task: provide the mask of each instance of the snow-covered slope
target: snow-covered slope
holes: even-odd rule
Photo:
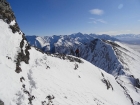
[[[33,40],[29,39],[34,37],[32,36],[26,36],[26,37],[31,45],[33,45],[39,48],[38,46],[33,43],[34,42],[38,41],[42,47],[41,49],[45,52],[48,51],[62,54],[75,55],[74,52],[78,47],[80,50],[80,57],[90,62],[98,67],[115,76],[116,77],[121,74],[125,74],[124,72],[128,70],[129,68],[131,72],[132,67],[128,65],[131,65],[133,61],[137,66],[133,67],[135,68],[136,71],[139,69],[134,67],[139,67],[140,61],[140,54],[130,48],[125,45],[121,44],[111,37],[106,35],[96,35],[92,34],[88,35],[86,34],[78,33],[76,34],[61,36],[54,36],[56,35],[49,37],[50,36],[40,37],[35,37]],[[107,39],[110,39],[110,41],[108,40],[107,42]],[[134,57],[135,57],[135,59],[131,59]],[[101,39],[96,39],[96,38],[100,38]],[[107,36],[107,38],[104,37]]]
[[[47,55],[40,52],[38,52],[33,48],[29,51],[30,53],[30,57],[29,64],[25,64],[24,62],[21,62],[22,73],[18,74],[14,71],[15,67],[14,65],[15,65],[13,61],[7,59],[7,61],[3,62],[1,65],[1,74],[0,78],[1,82],[4,85],[0,85],[0,90],[1,88],[0,95],[1,93],[0,98],[5,104],[6,105],[16,105],[14,104],[22,105],[26,105],[29,103],[35,105],[45,105],[48,103],[48,99],[46,97],[50,95],[56,97],[51,101],[55,105],[86,105],[84,104],[93,105],[131,105],[131,101],[125,96],[124,91],[115,80],[116,79],[112,76],[99,69],[86,61],[82,60],[85,63],[71,62],[67,59],[65,60]],[[78,68],[76,70],[74,69],[76,64],[78,64]],[[138,96],[134,96],[138,98],[140,97]],[[7,67],[6,62],[9,66]],[[44,104],[41,103],[44,102]]]
[[[122,75],[121,78],[117,77],[117,79],[113,76],[109,74],[81,58],[77,58],[77,57],[60,54],[46,54],[39,51],[35,47],[30,47],[25,39],[24,34],[20,30],[16,22],[17,21],[7,17],[3,17],[0,20],[0,84],[0,105],[140,105],[140,89],[136,87],[131,83],[129,83],[129,79]],[[3,9],[1,16],[5,13],[5,8],[1,8]],[[0,2],[0,6],[3,5],[4,0]],[[10,8],[8,6],[8,11],[11,12]],[[122,79],[124,81],[118,81]]]
[[[128,46],[134,50],[140,52],[140,45],[131,44],[123,43],[127,46]]]
[[[18,34],[17,31],[14,35],[9,27],[8,29],[8,24],[2,21],[1,19],[0,23],[2,28],[3,28],[0,32],[3,35],[0,46],[1,45],[0,49],[1,53],[0,60],[0,83],[3,85],[0,85],[0,98],[1,102],[4,102],[4,105],[26,105],[30,104],[35,105],[45,105],[50,102],[48,100],[50,99],[54,105],[86,105],[84,104],[93,105],[131,105],[131,102],[129,98],[125,96],[124,91],[116,81],[114,77],[110,75],[98,68],[86,61],[82,59],[76,58],[71,56],[65,56],[55,55],[47,55],[40,52],[33,48],[29,49],[30,56],[29,65],[24,62],[20,62],[20,68],[23,70],[19,73],[15,72],[16,66],[15,58],[17,58],[17,52],[20,51],[20,43],[22,39],[22,35]],[[5,44],[5,39],[9,41]],[[10,43],[14,41],[15,45]],[[138,98],[140,96],[134,96]],[[80,63],[76,61],[82,62]],[[25,51],[25,49],[22,50]]]
[[[79,47],[80,51],[80,56],[86,60],[90,62],[98,67],[102,69],[108,73],[113,75],[114,76],[116,80],[125,91],[128,97],[130,96],[130,100],[133,96],[134,95],[128,95],[130,91],[134,91],[131,93],[136,93],[137,95],[137,88],[140,88],[140,81],[139,83],[140,77],[140,70],[139,72],[140,64],[140,53],[139,53],[124,45],[119,42],[105,41],[107,40],[104,40],[96,39],[86,44],[76,45],[78,46],[74,45],[73,47],[70,47],[71,44],[63,43],[63,46],[59,44],[56,44],[59,46],[56,46],[56,52],[63,53],[72,54],[70,48],[73,48],[74,52],[76,48]],[[128,88],[130,84],[135,90]]]
[[[73,34],[73,38],[69,37],[70,38],[66,37],[59,38],[61,36],[58,36],[58,40],[59,41],[55,41],[55,43],[53,47],[53,50],[57,53],[63,54],[74,55],[75,55],[74,52],[78,47],[80,50],[80,57],[90,62],[101,69],[110,74],[113,75],[116,80],[124,90],[127,97],[129,97],[130,100],[133,99],[136,101],[132,101],[133,104],[137,103],[139,99],[134,99],[135,95],[132,95],[135,94],[137,94],[137,90],[139,90],[140,86],[140,81],[139,83],[140,78],[140,74],[139,70],[140,66],[140,53],[139,53],[124,45],[119,42],[109,40],[99,39],[88,40],[87,38],[84,39],[82,34],[76,35],[78,34],[74,35]],[[128,92],[132,92],[134,94],[128,94],[130,93]],[[55,39],[57,38],[52,38],[52,40]],[[131,89],[130,87],[131,85]]]

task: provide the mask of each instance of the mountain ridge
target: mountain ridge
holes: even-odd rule
[[[110,74],[114,76],[118,84],[122,87],[129,98],[133,100],[133,99],[129,93],[128,93],[126,88],[124,87],[129,87],[125,80],[126,79],[128,80],[127,83],[132,84],[136,90],[134,91],[133,92],[133,93],[137,92],[137,88],[140,88],[140,84],[139,80],[140,76],[139,75],[140,73],[138,67],[139,69],[139,65],[140,53],[136,52],[124,45],[117,41],[106,40],[97,38],[94,38],[90,40],[87,39],[89,38],[83,39],[85,38],[85,36],[78,33],[78,34],[77,38],[75,33],[74,36],[73,34],[74,38],[69,36],[64,37],[58,36],[57,37],[61,38],[56,40],[54,44],[54,53],[66,54],[71,55],[76,55],[70,52],[73,50],[73,53],[78,47],[80,51],[80,57],[88,61],[94,65],[105,71]],[[46,41],[44,37],[44,42],[48,43],[49,46],[49,40],[47,40]],[[130,89],[128,89],[128,91],[133,91]],[[80,36],[84,36],[84,38],[83,38]],[[134,101],[131,102],[134,104]],[[49,37],[45,38],[47,39]]]
[[[74,43],[80,41],[78,42],[86,43],[95,39],[98,38],[106,40],[119,41],[119,40],[108,35],[104,34],[105,35],[88,34],[83,34],[79,32],[80,33],[77,33],[69,35],[61,35],[45,36],[26,36],[27,40],[28,41],[30,45],[35,46],[36,46],[44,51],[48,51],[51,50],[49,51],[54,53],[54,51],[52,51],[53,46],[54,48],[55,43],[60,42],[58,41],[62,42],[59,40],[68,40],[68,42],[70,38],[70,41]],[[47,49],[44,50],[44,47],[46,47]],[[41,42],[45,43],[44,45],[40,43],[43,43]],[[48,46],[49,46],[48,49],[47,46]]]
[[[35,47],[30,46],[27,41],[24,34],[20,29],[16,21],[16,18],[11,18],[13,13],[10,7],[7,12],[2,6],[3,11],[0,14],[2,18],[0,20],[0,65],[0,83],[3,85],[0,85],[0,104],[5,105],[88,105],[139,105],[140,93],[140,89],[134,85],[135,81],[130,82],[129,78],[127,76],[121,75],[116,79],[115,77],[106,72],[81,58],[70,55],[66,55],[62,53],[58,54],[59,53],[53,54],[47,54]],[[67,47],[74,45],[75,49],[85,41],[78,39],[74,39],[70,40],[67,36],[65,42],[64,39],[52,41],[51,42],[56,44],[59,52],[59,50],[64,52]],[[102,40],[98,39],[94,39],[99,44],[93,43],[95,47],[99,45],[102,44],[106,44]],[[0,8],[6,1],[6,0],[0,0]],[[44,41],[40,44],[44,45],[45,40],[39,37],[39,40]],[[138,71],[136,75],[135,70],[133,71],[134,75],[140,76]],[[63,50],[60,50],[62,44],[63,46]],[[5,16],[3,15],[7,13],[11,13]],[[137,79],[137,84],[139,87],[139,82]],[[75,44],[69,43],[75,41]],[[90,50],[94,48],[92,45]],[[69,51],[64,53],[70,53]],[[54,43],[57,41],[59,43]],[[50,46],[51,44],[47,45]]]

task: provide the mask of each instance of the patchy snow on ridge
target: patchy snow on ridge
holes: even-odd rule
[[[12,25],[12,26],[16,24],[15,20],[14,20],[12,21],[11,21],[10,25]]]

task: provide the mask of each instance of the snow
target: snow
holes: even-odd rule
[[[1,33],[0,37],[0,41],[1,39],[0,44],[0,50],[1,48],[0,53],[1,56],[5,56],[6,58],[6,56],[11,57],[12,60],[16,59],[15,58],[15,54],[17,54],[17,52],[20,52],[19,46],[20,44],[21,38],[22,40],[22,35],[20,35],[17,33],[13,34],[11,29],[9,28],[7,27],[9,27],[7,23],[6,25],[4,21],[3,23],[3,20],[0,19],[0,35]]]
[[[23,70],[24,71],[20,74],[22,75],[23,74],[26,80],[30,79],[28,78],[27,74],[31,75],[32,79],[31,81],[35,81],[35,85],[31,86],[33,85],[29,82],[24,84],[27,85],[31,85],[29,89],[33,95],[37,96],[35,100],[33,101],[35,105],[44,100],[45,100],[46,95],[53,95],[57,98],[55,99],[54,99],[53,103],[59,105],[67,105],[65,104],[74,105],[83,105],[87,104],[92,105],[96,105],[96,101],[93,100],[96,99],[100,101],[100,105],[104,104],[107,105],[123,105],[125,104],[129,105],[130,104],[128,99],[124,95],[123,91],[116,82],[113,76],[110,75],[99,69],[88,62],[82,59],[85,63],[79,64],[78,63],[79,67],[77,70],[74,70],[74,66],[75,62],[69,62],[68,60],[64,60],[46,55],[36,51],[35,49],[31,49],[30,52],[30,62],[28,67],[24,62],[21,66]],[[105,74],[110,81],[113,86],[114,90],[112,91],[111,89],[107,90],[106,85],[100,80],[103,78],[101,74],[101,71]],[[51,69],[46,69],[47,66],[51,67],[49,68]],[[110,97],[105,97],[109,94]],[[117,101],[117,100],[123,100],[118,102]],[[124,104],[123,101],[127,101]],[[78,77],[80,76],[81,78]]]
[[[140,64],[140,53],[136,51],[135,51],[126,45],[119,42],[116,42],[117,44],[128,50],[129,51],[126,51],[123,57],[124,61],[127,63],[127,67],[131,70],[129,71],[128,72],[129,75],[133,75],[137,78],[140,78],[140,70],[139,72]],[[124,52],[123,49],[122,51]]]
[[[43,38],[39,37],[35,38],[40,42],[41,47],[46,46],[47,45],[45,40]]]
[[[40,105],[43,101],[47,102],[43,105],[47,105],[48,101],[47,96],[50,95],[56,97],[51,101],[55,105],[132,105],[130,98],[126,96],[125,91],[117,82],[115,79],[115,77],[109,74],[90,63],[81,58],[80,58],[84,63],[79,63],[75,61],[71,62],[67,59],[61,59],[52,55],[43,54],[32,47],[29,51],[30,55],[29,65],[24,62],[20,62],[20,66],[22,70],[19,74],[15,72],[16,65],[15,61],[20,50],[19,46],[23,36],[18,33],[13,34],[8,24],[7,24],[1,20],[0,21],[0,74],[0,98],[4,103],[6,105],[28,105],[28,103],[31,105]],[[136,95],[135,88],[126,80],[129,80],[123,76],[118,79],[124,78],[122,84],[126,83],[127,88],[130,94],[136,101],[136,105],[140,98],[140,91],[138,88],[137,91],[138,92]],[[102,80],[106,80],[111,83],[112,88],[107,89],[106,83]],[[33,96],[36,98],[32,100],[32,103],[29,103],[29,99]],[[27,44],[26,40],[24,44],[23,50],[25,50],[25,45]],[[134,74],[139,73],[139,71],[133,71]],[[75,71],[75,65],[78,65],[78,67]],[[24,80],[20,81],[23,76]],[[24,87],[25,84],[25,89]],[[29,96],[28,94],[29,91]]]
[[[76,48],[79,48],[81,57],[88,61],[107,72],[114,76],[113,78],[117,79],[114,81],[117,82],[118,82],[120,88],[121,87],[122,88],[125,95],[129,100],[130,102],[131,98],[133,100],[132,103],[133,104],[137,105],[139,101],[140,97],[139,93],[139,89],[140,88],[136,87],[136,79],[139,79],[140,81],[140,70],[139,72],[140,64],[140,53],[137,52],[123,44],[119,42],[116,41],[112,42],[113,38],[106,35],[103,35],[98,38],[109,39],[111,40],[104,41],[99,39],[96,39],[92,37],[97,35],[85,35],[81,33],[76,33],[78,34],[73,34],[69,36],[55,36],[51,37],[52,38],[50,41],[50,37],[47,37],[45,39],[47,43],[53,44],[54,45],[49,47],[51,48],[52,47],[54,48],[55,46],[55,52],[63,54],[69,54],[73,55],[75,54],[71,54],[71,48],[74,52]],[[106,79],[111,81],[113,79]],[[98,89],[100,88],[98,87],[94,86]],[[88,68],[88,66],[84,66],[87,68]],[[103,93],[97,92],[101,94]],[[93,75],[95,74],[90,73]],[[111,83],[112,84],[115,82]],[[93,89],[92,85],[91,86]]]
[[[13,21],[11,21],[10,25],[13,25],[11,26],[16,25],[14,24],[16,23],[14,19]]]
[[[137,45],[133,44],[131,44],[123,43],[127,46],[128,46],[132,49],[140,53],[140,44],[135,44]]]

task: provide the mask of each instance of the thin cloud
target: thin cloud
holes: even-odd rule
[[[118,9],[122,9],[124,5],[122,4],[121,3],[118,7]]]
[[[97,24],[97,22],[96,21],[92,21],[87,23],[91,23],[92,25],[92,23]]]
[[[139,21],[140,23],[140,20],[138,20]]]
[[[93,9],[89,11],[91,14],[98,15],[103,15],[104,13],[104,11],[100,9]]]
[[[116,35],[123,34],[128,34],[132,32],[131,30],[121,30],[119,31],[107,31],[103,32],[99,32],[95,33],[100,35],[101,34]]]
[[[104,32],[99,32],[95,33],[101,35],[102,34],[115,35],[119,32],[115,31],[106,31]]]
[[[102,19],[88,18],[93,21],[89,22],[91,23],[95,23],[94,24],[98,23],[102,23],[106,24],[108,22]]]
[[[106,25],[107,22],[102,19],[97,19],[98,22],[105,23]]]

